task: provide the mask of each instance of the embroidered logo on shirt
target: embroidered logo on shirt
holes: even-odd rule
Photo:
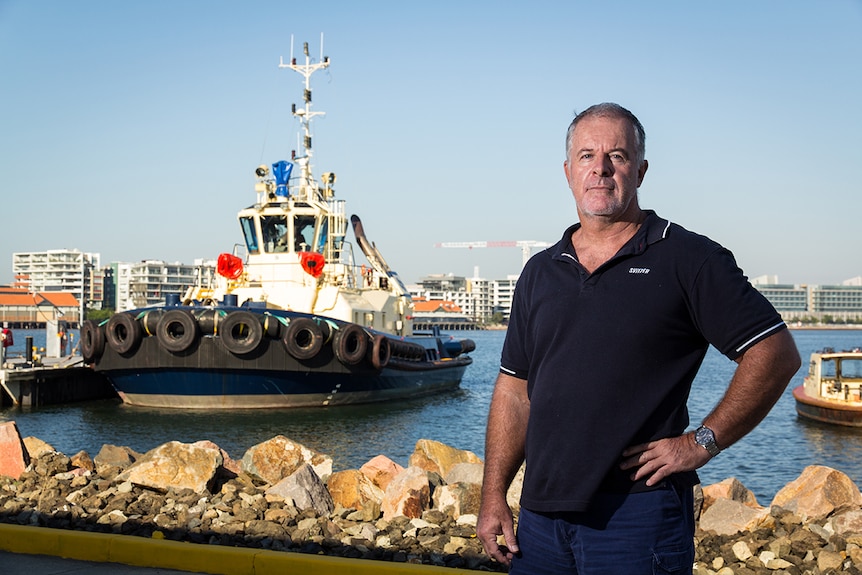
[[[629,269],[629,273],[632,274],[647,274],[650,272],[650,268],[637,268],[633,267]]]

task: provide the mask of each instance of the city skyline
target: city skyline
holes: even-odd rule
[[[160,262],[168,265],[175,264],[186,266],[193,266],[198,261],[215,263],[215,258],[194,258],[190,261],[166,260],[161,260],[154,258],[146,258],[136,261],[126,260],[102,261],[101,252],[97,251],[87,252],[73,248],[51,248],[38,252],[33,250],[14,253],[24,253],[59,252],[64,251],[85,253],[97,256],[101,263],[99,269],[110,267],[114,264],[132,264],[148,262]],[[493,281],[502,280],[507,280],[520,275],[521,267],[514,273],[509,273],[499,276],[492,276],[481,273],[481,266],[475,266],[471,273],[457,273],[453,271],[423,273],[414,279],[405,278],[399,274],[399,276],[405,284],[412,285],[420,283],[424,279],[435,277],[459,277],[467,279],[480,279]],[[819,283],[808,281],[793,282],[783,281],[779,275],[766,273],[755,276],[746,274],[750,281],[754,283],[761,279],[767,279],[764,285],[821,285],[825,286],[856,285],[862,280],[862,275],[850,275],[834,283]],[[0,285],[8,286],[14,284],[14,279],[7,282],[0,281]],[[14,276],[14,272],[10,272],[10,277]],[[777,277],[777,281],[770,280]]]
[[[277,65],[308,44],[312,57],[329,56],[332,66],[312,79],[315,109],[326,113],[314,123],[314,173],[336,172],[335,194],[362,220],[368,235],[401,278],[412,283],[423,273],[471,274],[476,265],[485,277],[503,277],[521,267],[518,249],[436,249],[437,243],[530,240],[554,243],[578,216],[562,170],[565,130],[575,112],[599,101],[616,101],[633,111],[646,127],[649,169],[640,192],[641,206],[728,247],[749,277],[774,274],[787,283],[835,284],[862,273],[855,230],[862,203],[857,176],[862,126],[862,76],[853,73],[862,57],[862,1],[730,0],[719,4],[621,1],[610,8],[599,3],[535,1],[528,6],[490,1],[421,3],[320,1],[297,10],[272,0],[134,3],[3,0],[0,4],[0,190],[5,252],[41,251],[60,245],[86,252],[101,251],[104,261],[155,259],[174,262],[216,257],[242,240],[235,213],[254,202],[255,167],[289,158],[298,136],[290,104],[302,102],[302,79]],[[9,259],[0,261],[0,284],[12,282]]]

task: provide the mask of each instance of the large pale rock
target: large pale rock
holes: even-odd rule
[[[481,499],[481,484],[466,482],[457,482],[438,487],[434,492],[433,496],[434,508],[443,511],[451,507],[453,517],[456,520],[463,515],[478,515]]]
[[[701,514],[699,526],[702,530],[715,532],[719,535],[729,536],[741,532],[755,530],[769,515],[769,510],[764,508],[756,509],[738,501],[724,498],[717,500]]]
[[[862,494],[859,489],[847,475],[830,467],[814,465],[805,468],[800,476],[780,490],[772,501],[772,506],[778,506],[794,513],[807,521],[818,521],[839,510],[856,508],[862,505]]]
[[[408,466],[418,467],[436,473],[442,477],[446,476],[457,463],[482,463],[481,459],[472,452],[458,449],[433,440],[419,439],[416,444],[413,452],[408,461]]]
[[[318,477],[326,479],[332,472],[332,458],[308,448],[283,436],[279,435],[269,440],[251,447],[245,453],[241,461],[242,470],[254,477],[273,485],[294,473],[306,464],[313,468]]]
[[[222,457],[219,450],[172,441],[162,445],[146,453],[134,464],[117,476],[116,483],[128,482],[141,486],[164,492],[170,489],[190,489],[199,493],[207,489],[222,463]]]
[[[117,446],[109,444],[105,444],[101,447],[99,452],[93,460],[97,471],[100,472],[107,467],[116,467],[124,470],[142,456],[128,447]]]
[[[385,491],[392,479],[399,474],[404,471],[404,467],[396,463],[389,458],[383,455],[378,455],[360,467],[360,471],[372,481],[376,486]]]
[[[30,459],[15,422],[10,420],[9,422],[0,423],[0,475],[9,477],[18,480],[29,463]]]
[[[480,463],[460,463],[453,466],[444,479],[447,484],[462,483],[472,483],[481,485],[483,481],[484,464]]]
[[[334,502],[324,483],[316,473],[311,465],[304,464],[295,472],[266,490],[265,496],[276,496],[286,500],[292,500],[295,506],[300,510],[314,509],[318,515],[325,516],[330,514],[334,509]]]
[[[383,497],[384,491],[369,478],[359,470],[352,469],[333,473],[327,481],[328,490],[335,504],[348,509],[362,510],[371,509],[379,512]]]
[[[208,440],[196,441],[193,445],[218,450],[223,458],[222,468],[226,473],[223,474],[227,477],[235,477],[241,473],[241,466],[240,462],[233,460],[227,452],[219,446],[213,442]]]
[[[735,478],[729,478],[712,485],[702,487],[703,497],[702,513],[718,499],[730,499],[756,509],[763,508],[758,503],[754,494]]]
[[[381,507],[384,520],[388,521],[396,517],[402,516],[410,518],[419,518],[425,510],[429,509],[431,501],[431,487],[427,471],[418,467],[409,467],[394,478],[385,491]]]
[[[38,438],[30,436],[23,439],[23,442],[31,459],[35,459],[42,455],[42,454],[49,453],[56,451],[50,444]]]

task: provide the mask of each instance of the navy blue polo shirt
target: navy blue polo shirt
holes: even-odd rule
[[[580,224],[569,227],[556,245],[531,257],[518,281],[501,361],[501,372],[526,380],[531,405],[526,440],[526,467],[521,506],[537,512],[585,511],[597,490],[634,491],[641,489],[617,468],[623,450],[629,446],[684,433],[690,423],[686,405],[691,385],[710,343],[730,359],[738,358],[749,346],[786,327],[770,303],[749,283],[730,252],[712,240],[665,221],[649,210],[642,226],[611,260],[590,274],[579,264],[570,237]],[[685,479],[693,483],[697,475],[691,472]]]

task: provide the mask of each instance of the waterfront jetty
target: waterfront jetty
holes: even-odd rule
[[[67,356],[60,358],[41,358],[37,361],[18,358],[8,360],[0,369],[0,406],[12,405],[29,407],[85,401],[116,397],[116,393],[106,378],[83,364],[81,356]]]
[[[94,458],[83,451],[68,457],[34,437],[21,438],[13,421],[0,425],[0,523],[64,530],[96,532],[155,540],[183,541],[213,548],[213,554],[224,546],[367,560],[433,565],[457,570],[506,571],[485,554],[475,534],[483,463],[475,454],[430,440],[419,440],[405,467],[380,454],[358,469],[332,472],[332,459],[280,435],[252,447],[237,461],[208,440],[190,444],[169,442],[141,455],[126,447],[105,445]],[[824,466],[811,466],[780,490],[768,506],[759,505],[754,495],[734,478],[696,489],[697,524],[695,575],[826,574],[859,574],[862,563],[862,492],[845,473]],[[509,492],[509,501],[516,509],[520,490],[520,476]]]

